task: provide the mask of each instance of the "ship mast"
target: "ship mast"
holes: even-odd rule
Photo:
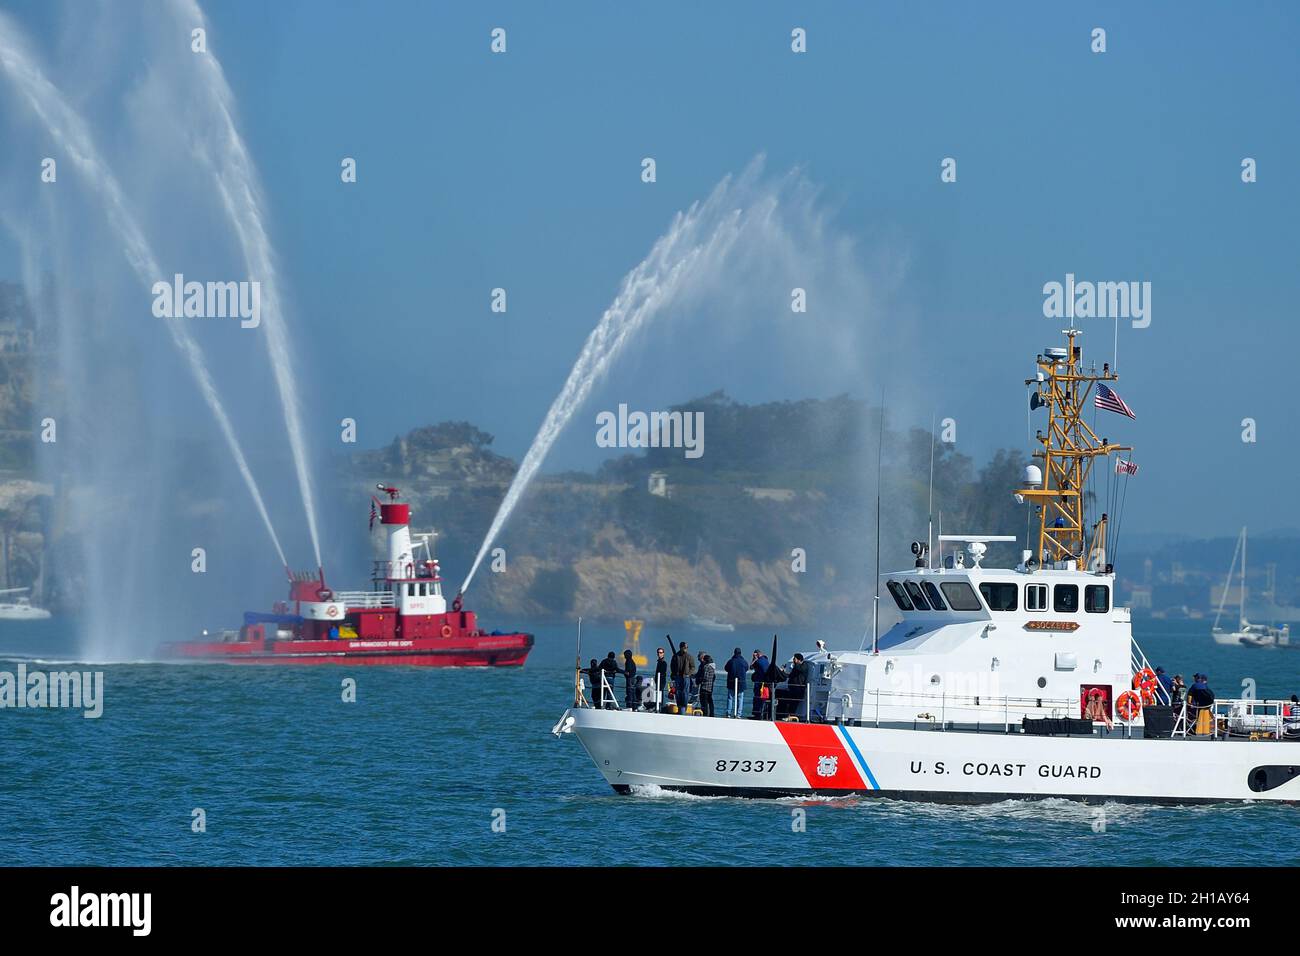
[[[1035,554],[1044,567],[1075,561],[1086,569],[1095,554],[1101,570],[1105,570],[1106,514],[1093,526],[1091,543],[1085,521],[1085,490],[1095,459],[1120,451],[1131,451],[1131,447],[1111,443],[1105,438],[1099,438],[1083,418],[1094,384],[1118,380],[1107,362],[1099,373],[1083,370],[1081,347],[1075,343],[1081,332],[1073,328],[1064,330],[1066,348],[1049,348],[1037,356],[1038,375],[1024,384],[1037,386],[1036,396],[1031,396],[1031,408],[1048,407],[1048,428],[1035,436],[1040,446],[1032,456],[1042,461],[1042,483],[1018,490],[1017,495],[1033,502],[1039,509],[1038,545]]]

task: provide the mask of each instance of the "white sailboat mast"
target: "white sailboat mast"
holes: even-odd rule
[[[1243,628],[1246,623],[1246,619],[1244,613],[1244,606],[1246,586],[1246,563],[1247,541],[1247,529],[1244,525],[1241,534],[1241,575],[1239,591],[1239,620],[1240,624]]]

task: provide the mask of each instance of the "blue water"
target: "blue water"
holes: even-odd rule
[[[867,798],[774,801],[678,796],[617,796],[604,784],[575,739],[554,739],[548,732],[571,698],[574,646],[571,631],[543,630],[526,669],[484,671],[373,667],[239,668],[226,665],[106,665],[104,716],[94,721],[68,710],[0,710],[0,864],[459,864],[482,865],[839,863],[844,864],[1177,864],[1210,847],[1215,865],[1300,863],[1300,808],[1259,805],[1165,808],[1107,805],[1104,832],[1096,832],[1097,809],[1065,801],[1018,801],[964,809]],[[1246,677],[1256,680],[1259,695],[1288,695],[1300,686],[1300,651],[1216,647],[1208,637],[1208,624],[1155,622],[1137,629],[1151,661],[1185,673],[1206,669],[1218,694],[1233,695]],[[15,671],[17,660],[64,661],[73,658],[73,628],[56,621],[0,628],[0,670]],[[688,634],[680,635],[718,657],[771,644],[769,634]],[[621,630],[586,630],[586,658],[621,647]],[[342,702],[341,680],[357,680],[357,702]],[[195,807],[206,812],[206,833],[190,829]],[[794,810],[806,811],[806,832],[791,831]],[[494,811],[504,810],[505,832],[493,832]],[[782,649],[793,651],[801,642],[783,635]]]

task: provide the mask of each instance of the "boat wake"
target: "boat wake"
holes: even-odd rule
[[[730,800],[738,798],[727,796],[716,796],[693,794],[681,791],[667,789],[653,784],[632,784],[630,790],[630,795],[638,797],[656,800],[671,800],[691,802]]]

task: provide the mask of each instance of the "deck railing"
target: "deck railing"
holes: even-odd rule
[[[334,593],[334,600],[342,602],[349,607],[368,608],[391,608],[395,606],[394,593],[388,590],[378,591],[362,591],[339,591]]]
[[[866,691],[868,697],[875,697],[874,725],[879,726],[881,719],[880,709],[882,697],[906,698],[907,702],[918,701],[931,701],[937,703],[939,713],[937,717],[932,714],[916,715],[913,723],[925,718],[942,728],[947,726],[949,708],[958,711],[973,711],[984,713],[1002,711],[1004,731],[1010,732],[1012,725],[1011,712],[1028,717],[1030,711],[1047,712],[1047,716],[1056,717],[1070,716],[1078,706],[1078,699],[982,695],[928,694],[905,691],[884,691],[876,689]],[[904,703],[898,700],[894,705],[900,706]]]
[[[1246,738],[1251,739],[1293,740],[1300,739],[1300,705],[1290,701],[1243,698],[1230,698],[1215,701],[1208,706],[1199,706],[1184,699],[1180,713],[1176,717],[1173,736],[1206,739]],[[1197,733],[1201,715],[1208,711],[1210,716],[1208,732]]]
[[[1131,670],[1134,676],[1146,670],[1154,671],[1137,641],[1131,637]],[[1157,680],[1155,692],[1157,702],[1162,705],[1171,705],[1170,695],[1162,683]]]

